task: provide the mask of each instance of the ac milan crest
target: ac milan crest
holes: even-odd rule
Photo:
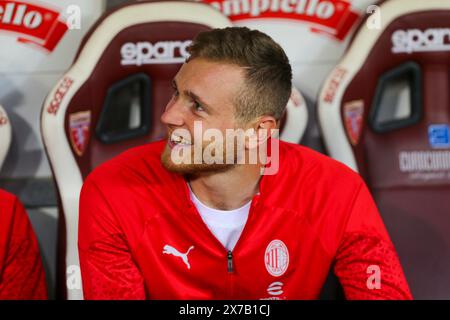
[[[279,240],[273,240],[267,247],[265,253],[265,264],[266,268],[270,275],[277,277],[283,275],[286,271],[288,267],[289,263],[289,253],[287,248],[283,241]]]
[[[343,108],[344,117],[345,121],[345,127],[350,141],[353,146],[357,145],[359,142],[362,130],[363,124],[364,104],[364,100],[357,100],[355,101],[351,101],[345,104]]]
[[[91,116],[91,111],[85,111],[81,112],[74,113],[69,115],[69,121],[70,139],[73,149],[78,156],[82,156],[88,144],[89,139]]]

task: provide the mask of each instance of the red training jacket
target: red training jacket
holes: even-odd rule
[[[47,291],[44,271],[37,241],[24,207],[16,197],[0,189],[0,300],[10,299],[15,300],[25,299],[29,300],[34,299],[47,299]]]
[[[132,149],[98,167],[87,179],[81,192],[79,230],[79,253],[85,299],[317,299],[329,271],[333,267],[348,299],[410,299],[411,295],[396,253],[370,194],[360,177],[349,168],[312,150],[301,146],[280,142],[279,172],[275,175],[261,177],[260,194],[254,196],[246,225],[233,252],[228,252],[209,230],[190,199],[189,190],[183,176],[169,172],[161,166],[160,157],[166,141],[161,141]]]

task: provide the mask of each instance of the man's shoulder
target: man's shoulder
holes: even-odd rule
[[[298,166],[302,166],[304,170],[305,169],[311,169],[315,167],[319,167],[321,169],[326,169],[328,174],[334,172],[338,174],[341,174],[353,176],[358,176],[358,174],[346,165],[324,154],[305,146],[300,145],[291,143],[285,142],[280,141],[280,149],[286,163],[294,163]]]
[[[2,204],[2,208],[5,205],[9,205],[17,201],[17,197],[14,195],[6,191],[7,190],[0,189],[0,203]]]
[[[140,146],[134,147],[125,151],[117,156],[101,164],[90,173],[87,179],[92,182],[93,181],[98,184],[104,183],[119,183],[137,176],[144,178],[150,179],[166,172],[166,170],[162,167],[160,159],[163,150],[165,146],[165,140],[153,142]]]
[[[362,180],[358,173],[353,170],[346,165],[342,163],[308,147],[285,142],[280,142],[280,157],[282,157],[282,168],[279,170],[285,170],[287,175],[289,175],[297,179],[307,180],[310,185],[317,185],[331,181],[344,183],[351,187],[355,187],[360,184]]]
[[[277,205],[291,208],[302,213],[298,216],[306,217],[309,224],[318,230],[320,235],[325,235],[332,230],[336,230],[337,226],[342,226],[348,219],[352,211],[352,207],[365,184],[359,174],[344,164],[318,152],[303,146],[283,145],[280,150],[284,149],[284,160],[280,169],[280,176],[273,179],[270,185],[275,191],[281,184],[285,186],[283,192],[275,192],[283,201],[278,200]]]

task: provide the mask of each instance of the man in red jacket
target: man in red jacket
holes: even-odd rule
[[[11,299],[11,300],[28,299],[47,299],[47,292],[44,271],[37,241],[35,235],[24,208],[18,199],[14,196],[0,189],[0,300]]]
[[[270,138],[270,133],[278,127],[291,91],[291,66],[282,48],[265,34],[245,28],[225,28],[199,34],[189,49],[190,57],[173,80],[174,94],[160,120],[168,127],[168,139],[132,149],[99,167],[87,179],[80,194],[79,253],[85,299],[317,299],[330,268],[334,268],[348,299],[407,299],[411,298],[398,258],[374,203],[365,185],[358,175],[343,165],[309,149]],[[237,137],[228,140],[230,132]]]

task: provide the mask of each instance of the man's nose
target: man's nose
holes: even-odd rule
[[[182,112],[181,103],[172,99],[167,105],[164,112],[161,116],[161,122],[166,125],[179,126],[185,125],[184,124],[183,114]]]

